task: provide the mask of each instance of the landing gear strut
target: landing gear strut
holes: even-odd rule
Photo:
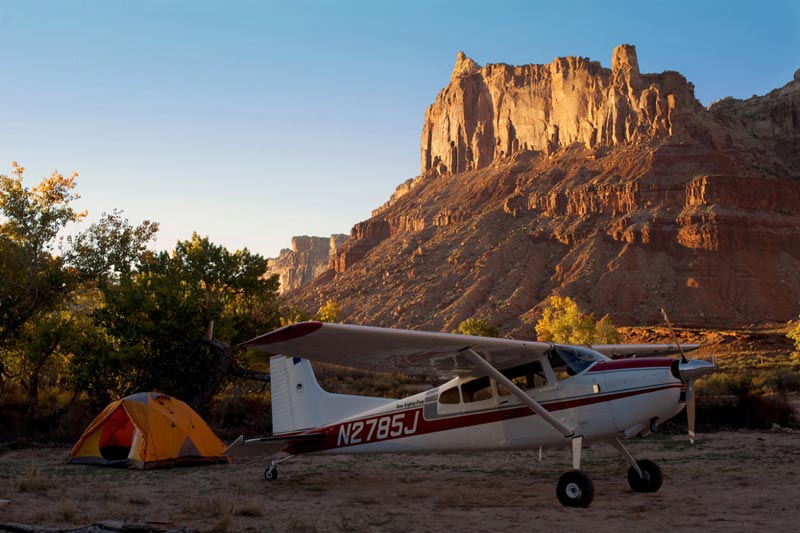
[[[561,476],[557,485],[556,492],[558,498],[561,504],[568,507],[580,507],[587,508],[591,503],[594,496],[594,486],[592,480],[584,471],[580,470],[581,453],[583,436],[576,436],[572,438],[571,444],[573,460],[573,469],[565,473]]]
[[[661,487],[663,480],[663,476],[661,470],[656,463],[646,459],[636,460],[633,457],[622,444],[618,438],[611,442],[623,456],[630,465],[627,476],[630,487],[636,492],[657,492]]]

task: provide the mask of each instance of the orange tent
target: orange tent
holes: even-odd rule
[[[113,466],[127,466],[140,469],[164,468],[186,463],[221,463],[230,461],[224,454],[225,447],[199,415],[183,402],[163,394],[144,391],[110,403],[89,425],[69,454],[68,463]]]

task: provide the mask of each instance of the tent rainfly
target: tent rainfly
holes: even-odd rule
[[[142,469],[166,468],[181,464],[230,462],[224,454],[225,446],[216,436],[201,417],[182,401],[160,393],[143,392],[131,395],[111,403],[92,421],[69,454],[68,463],[108,466],[125,466]]]

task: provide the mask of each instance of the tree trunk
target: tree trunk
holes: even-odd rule
[[[190,402],[191,407],[202,414],[206,411],[211,399],[216,394],[234,362],[234,349],[227,344],[215,339],[204,339],[203,342],[209,346],[215,357],[216,363],[213,369],[210,373],[203,387]]]
[[[28,381],[28,410],[27,415],[28,421],[31,425],[32,428],[36,418],[39,396],[38,397],[39,385],[39,376],[40,368],[36,367],[32,371]]]

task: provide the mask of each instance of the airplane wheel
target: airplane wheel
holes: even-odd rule
[[[594,486],[590,477],[584,472],[580,470],[570,470],[562,475],[559,480],[557,487],[557,496],[561,504],[568,507],[580,507],[587,508],[591,503],[594,496]]]
[[[266,480],[271,481],[277,480],[278,476],[278,473],[277,468],[271,466],[267,468],[266,468],[264,472],[264,476]]]
[[[629,468],[627,477],[630,487],[636,492],[657,492],[661,487],[663,480],[663,476],[661,470],[656,463],[646,459],[636,461],[642,472],[642,478],[633,467]]]

